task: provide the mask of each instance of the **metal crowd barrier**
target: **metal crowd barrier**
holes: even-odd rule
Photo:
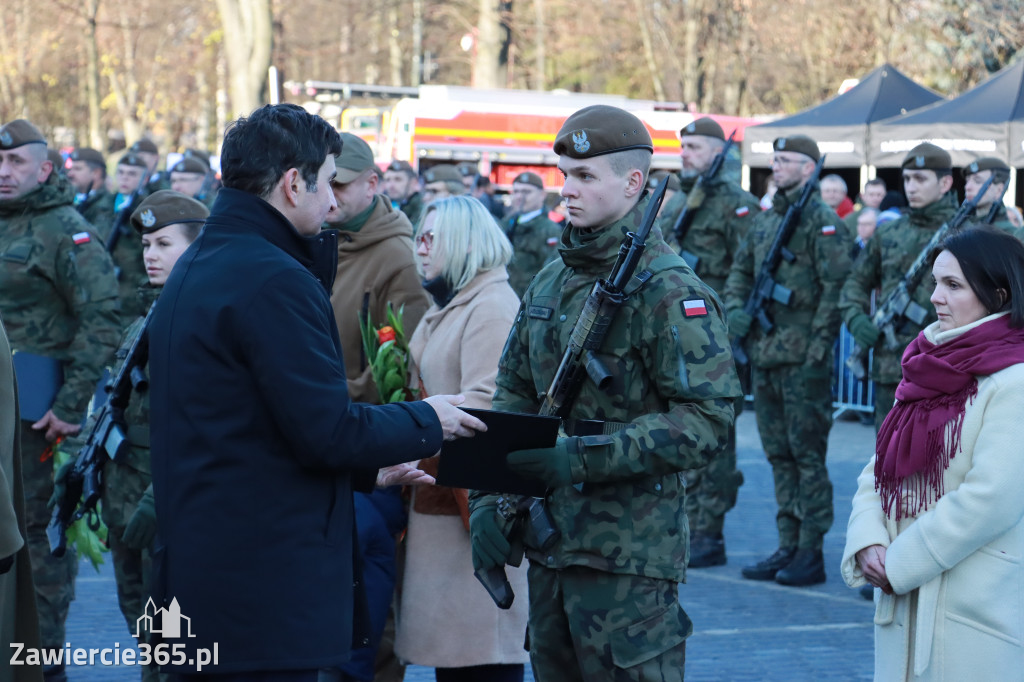
[[[842,324],[834,352],[833,393],[833,418],[837,418],[846,411],[872,413],[874,409],[874,384],[869,380],[857,380],[846,366],[846,360],[854,347],[855,343],[845,324]],[[868,372],[870,377],[873,351],[869,353]]]

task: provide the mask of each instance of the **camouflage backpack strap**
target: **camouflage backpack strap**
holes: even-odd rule
[[[680,257],[674,254],[663,254],[653,259],[645,269],[634,275],[624,290],[627,297],[631,296],[643,288],[654,275],[662,271],[678,267],[680,263]]]

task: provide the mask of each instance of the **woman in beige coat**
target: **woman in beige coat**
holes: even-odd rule
[[[483,205],[469,196],[441,199],[428,205],[416,236],[416,251],[427,291],[434,300],[410,340],[410,384],[424,394],[464,394],[466,408],[490,408],[501,353],[520,303],[509,283],[506,267],[512,256],[512,246]],[[508,682],[522,681],[527,654],[523,649],[527,616],[527,599],[517,599],[510,610],[500,610],[473,575],[465,490],[430,485],[414,490],[410,512],[401,606],[395,649],[401,658],[415,664],[434,667],[437,682],[466,681]],[[516,594],[527,594],[525,562],[518,570],[510,567],[507,574]],[[425,459],[420,468],[435,474],[436,463]]]
[[[943,242],[932,271],[936,285],[931,299],[939,317],[906,349],[896,404],[879,430],[876,454],[860,476],[848,528],[841,572],[849,586],[875,585],[875,680],[1024,680],[1024,452],[1024,244],[999,231],[978,228],[959,233]]]

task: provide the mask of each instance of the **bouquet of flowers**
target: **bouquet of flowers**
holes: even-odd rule
[[[100,517],[100,506],[102,502],[98,502],[95,512],[86,515],[79,519],[68,527],[66,533],[67,545],[75,547],[80,557],[87,557],[98,573],[100,565],[104,563],[103,554],[110,551],[107,545],[107,529]],[[77,454],[68,448],[77,444],[76,440],[66,443],[62,437],[50,447],[54,460],[54,471],[58,470],[67,462],[75,458]]]
[[[404,306],[400,307],[396,315],[389,301],[386,308],[387,324],[375,329],[369,313],[364,320],[360,315],[360,325],[363,349],[382,404],[411,400],[415,398],[416,391],[408,388],[409,375],[408,371],[409,355],[408,345],[403,326],[403,316]]]

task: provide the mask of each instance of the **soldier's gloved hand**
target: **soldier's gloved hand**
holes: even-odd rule
[[[47,506],[51,510],[57,506],[66,494],[66,478],[73,468],[75,463],[74,459],[69,459],[66,463],[59,468],[54,477],[54,487],[52,495],[48,501]]]
[[[864,313],[860,313],[852,318],[848,326],[850,332],[857,344],[863,348],[872,348],[877,342],[881,334],[879,330],[872,321],[871,317]]]
[[[753,317],[741,309],[738,308],[728,311],[727,316],[728,329],[730,337],[739,338],[745,337],[749,331],[753,321]]]
[[[130,548],[138,550],[149,549],[157,532],[157,526],[154,497],[150,485],[139,502],[135,511],[130,518],[122,535],[121,541]]]
[[[507,462],[510,468],[520,474],[540,480],[552,488],[565,486],[582,481],[583,461],[581,444],[578,437],[558,438],[554,447],[511,451],[507,454]],[[573,474],[574,470],[578,474],[575,481]]]
[[[495,504],[484,504],[474,509],[469,518],[472,561],[475,570],[486,570],[491,568],[504,566],[511,553],[511,545],[502,532],[501,525]]]

